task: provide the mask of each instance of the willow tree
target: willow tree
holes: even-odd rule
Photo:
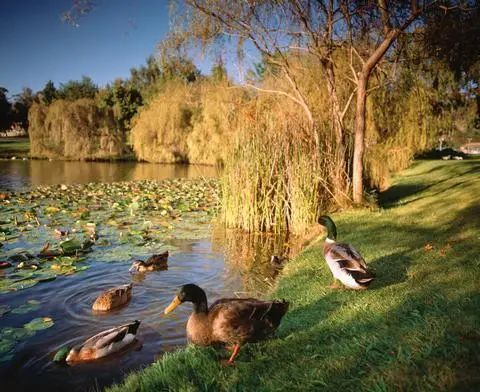
[[[307,7],[299,1],[259,1],[241,2],[230,0],[185,0],[189,8],[178,7],[175,28],[167,39],[161,44],[161,50],[178,48],[186,43],[199,42],[205,47],[233,43],[237,46],[239,58],[243,58],[250,49],[270,66],[280,71],[281,75],[287,82],[287,89],[278,86],[274,89],[266,89],[254,84],[245,82],[243,86],[267,93],[281,95],[295,103],[303,112],[309,125],[309,132],[316,146],[317,153],[321,150],[321,143],[313,112],[314,102],[309,102],[305,88],[300,82],[302,76],[298,71],[298,60],[306,52],[314,55],[321,65],[323,72],[317,79],[326,78],[327,82],[331,122],[335,138],[335,151],[336,171],[334,175],[335,191],[344,196],[348,193],[349,183],[346,165],[346,154],[344,118],[351,99],[341,104],[339,97],[335,72],[334,52],[338,48],[335,44],[337,24],[334,20],[335,8],[329,5],[324,8],[322,2],[313,2]]]
[[[318,75],[319,84],[325,79],[328,92],[331,124],[336,140],[336,161],[338,170],[335,176],[337,189],[353,194],[354,202],[361,203],[363,199],[363,173],[366,103],[370,79],[375,69],[389,52],[392,46],[401,34],[409,31],[414,21],[434,7],[440,5],[447,10],[465,2],[432,0],[428,1],[410,0],[317,0],[250,1],[216,0],[185,0],[186,7],[178,7],[177,20],[176,30],[172,33],[168,42],[174,46],[189,40],[198,40],[205,46],[233,41],[242,51],[253,47],[268,62],[281,69],[290,86],[289,90],[269,90],[265,92],[284,95],[299,105],[310,123],[311,134],[318,146],[319,142],[312,110],[313,101],[309,103],[293,71],[290,53],[307,52],[314,56],[321,66],[323,73]],[[356,97],[355,115],[353,169],[352,176],[353,190],[351,190],[346,165],[345,127],[344,120],[352,100]],[[351,75],[336,75],[337,52],[351,53],[350,62]],[[340,82],[344,84],[347,79],[351,82],[350,93],[341,99],[338,92]],[[260,86],[244,85],[261,90]]]

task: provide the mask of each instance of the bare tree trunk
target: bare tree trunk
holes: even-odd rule
[[[335,75],[334,72],[332,62],[328,62],[324,64],[327,81],[327,87],[331,110],[331,115],[335,137],[336,144],[335,149],[335,161],[336,167],[334,176],[335,188],[335,193],[340,197],[336,200],[342,200],[346,190],[346,173],[345,169],[346,157],[345,158],[346,150],[344,140],[344,127],[336,87]]]
[[[366,114],[366,108],[367,88],[371,73],[380,60],[381,60],[393,42],[402,31],[398,29],[390,29],[381,43],[366,61],[358,75],[357,97],[356,108],[355,131],[355,140],[353,164],[353,198],[354,202],[359,204],[363,203],[363,168],[364,142],[366,122],[365,120]]]
[[[369,75],[362,74],[361,72],[358,78],[356,107],[355,118],[355,144],[353,160],[353,198],[355,203],[363,203],[363,163],[364,149],[365,127],[367,88]]]

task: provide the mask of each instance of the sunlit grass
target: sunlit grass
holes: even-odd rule
[[[28,156],[30,148],[29,141],[29,137],[0,137],[0,158],[20,157],[24,157]]]
[[[322,257],[322,241],[315,241],[286,266],[272,296],[290,300],[291,306],[275,337],[266,342],[242,348],[235,366],[224,368],[218,362],[218,358],[227,356],[224,352],[190,346],[170,354],[143,371],[130,375],[122,386],[114,386],[111,391],[154,391],[165,390],[188,391],[224,390],[229,391],[276,390],[387,391],[474,391],[480,387],[479,365],[480,333],[480,298],[478,289],[480,262],[478,254],[480,209],[478,205],[480,160],[457,162],[429,161],[416,163],[395,180],[393,186],[380,197],[384,207],[374,211],[358,210],[332,215],[338,226],[339,240],[355,244],[377,273],[377,278],[368,291],[360,292],[328,289],[331,275]]]

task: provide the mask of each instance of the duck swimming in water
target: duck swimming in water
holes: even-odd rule
[[[135,260],[128,272],[138,272],[143,273],[147,271],[162,270],[168,269],[168,260],[169,252],[167,251],[160,254],[153,255],[145,261],[139,260]]]
[[[119,307],[127,303],[131,298],[132,294],[132,290],[133,284],[132,283],[125,285],[116,287],[105,291],[98,296],[93,305],[92,308],[93,311],[98,311],[102,312],[111,310]]]
[[[140,321],[136,320],[134,322],[106,330],[99,333],[90,338],[78,347],[71,348],[66,356],[66,362],[68,363],[90,361],[105,357],[121,350],[133,343],[135,340]]]

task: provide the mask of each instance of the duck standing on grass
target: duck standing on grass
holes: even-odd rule
[[[69,363],[89,361],[96,360],[120,351],[134,342],[136,338],[136,334],[141,321],[135,320],[134,322],[103,331],[85,341],[84,343],[77,347],[71,349],[66,347],[58,351],[58,352],[54,359],[55,361],[60,362],[66,357],[66,362]]]
[[[197,345],[208,346],[220,343],[234,346],[230,359],[225,363],[232,364],[242,344],[257,342],[264,339],[277,328],[288,309],[289,303],[284,300],[280,301],[265,301],[252,298],[224,298],[218,300],[208,307],[206,294],[200,287],[194,284],[185,284],[180,290],[171,303],[164,311],[166,315],[174,310],[177,306],[184,302],[193,302],[193,312],[187,321],[187,337],[190,342]]]
[[[367,268],[365,261],[358,251],[350,244],[337,243],[336,238],[337,234],[336,227],[332,219],[328,216],[321,216],[318,220],[319,224],[327,228],[327,236],[324,247],[324,256],[333,275],[334,279],[331,288],[337,288],[339,279],[347,288],[358,289],[366,289],[373,280],[376,275]]]

